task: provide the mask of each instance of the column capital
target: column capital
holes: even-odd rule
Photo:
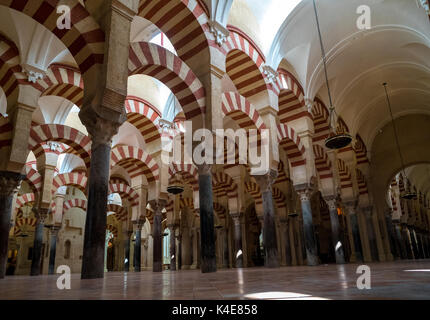
[[[0,195],[5,196],[10,196],[17,192],[21,182],[25,177],[25,176],[19,173],[12,172],[6,171],[0,171]]]
[[[263,193],[269,191],[271,191],[271,188],[277,177],[279,173],[275,170],[271,169],[267,174],[263,175],[257,175],[253,176],[260,187],[261,192]]]
[[[151,207],[154,211],[154,215],[162,215],[162,211],[166,206],[168,201],[164,199],[159,199],[155,200],[150,200],[149,202],[151,206]]]
[[[50,208],[33,208],[33,212],[34,212],[36,219],[37,217],[38,222],[44,224],[49,215],[50,211]]]
[[[311,198],[314,192],[314,187],[310,184],[309,184],[305,183],[307,184],[295,185],[294,188],[299,195],[301,201],[310,201]]]
[[[58,236],[58,234],[61,228],[62,227],[58,225],[54,225],[49,227],[49,231],[51,236]]]
[[[137,230],[141,230],[146,221],[145,219],[140,219],[135,222],[135,223],[137,227]]]
[[[240,224],[240,220],[241,216],[242,216],[240,212],[238,213],[230,213],[231,218],[232,218],[235,225],[239,225]]]
[[[212,165],[208,164],[200,164],[202,165],[197,165],[198,173],[200,175],[211,175],[212,173],[211,174]]]
[[[81,121],[85,126],[89,134],[92,141],[91,149],[95,149],[98,145],[104,145],[111,146],[113,136],[117,134],[118,130],[122,123],[120,123],[102,118],[91,111],[84,113],[81,110],[80,117]]]

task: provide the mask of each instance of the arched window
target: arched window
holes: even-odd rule
[[[65,250],[64,259],[70,259],[71,248],[71,244],[70,240],[67,240],[65,243]]]
[[[163,239],[163,264],[170,264],[170,259],[171,261],[170,254],[170,230],[167,228],[166,228]]]

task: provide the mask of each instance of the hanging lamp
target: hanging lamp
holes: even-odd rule
[[[184,191],[184,187],[182,183],[178,177],[176,176],[175,176],[172,182],[172,184],[167,187],[167,192],[173,195],[177,195],[183,193]]]
[[[322,56],[324,67],[326,85],[328,90],[328,94],[330,103],[329,114],[329,125],[330,131],[328,137],[325,141],[325,146],[330,149],[335,149],[333,150],[341,149],[347,146],[352,142],[352,136],[348,133],[338,133],[335,126],[337,118],[337,116],[334,105],[329,84],[327,66],[327,60],[323,43],[320,26],[318,14],[315,0],[313,0],[313,3],[316,20],[317,25],[317,29],[321,47]]]
[[[405,171],[405,167],[403,157],[401,150],[399,141],[396,127],[392,110],[391,104],[388,93],[387,87],[388,83],[383,83],[384,88],[389,109],[393,127],[394,133],[395,138],[398,151],[401,162],[402,169],[403,175],[407,181],[406,182],[406,192],[402,195],[401,196],[402,199],[409,200],[415,199],[417,198],[417,194],[413,191],[411,191],[410,185],[411,185]]]

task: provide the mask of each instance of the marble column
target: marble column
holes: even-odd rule
[[[45,222],[48,217],[49,208],[39,208],[34,210],[37,220],[36,229],[34,235],[33,252],[30,276],[36,276],[40,275],[42,271],[41,268],[42,255],[43,241],[44,230]]]
[[[291,266],[292,264],[292,259],[291,250],[290,239],[288,219],[286,218],[282,218],[281,217],[280,222],[281,240],[283,245],[281,245],[281,248],[283,248],[282,260],[284,265]]]
[[[0,171],[0,279],[5,278],[7,259],[9,234],[11,225],[12,209],[13,205],[14,193],[16,193],[21,181],[26,177],[18,173],[4,171]]]
[[[170,233],[170,242],[169,246],[170,256],[170,271],[176,271],[176,238],[175,234],[176,230],[176,225],[170,224],[172,225],[168,225],[168,226]]]
[[[265,254],[265,266],[269,268],[279,268],[278,253],[276,233],[276,229],[275,212],[273,200],[272,187],[273,182],[276,180],[277,175],[277,171],[271,169],[269,174],[264,175],[254,176],[258,184],[259,184],[262,195],[263,205],[264,222],[263,227],[263,234]]]
[[[107,207],[108,188],[110,171],[111,141],[113,136],[117,131],[119,125],[103,119],[98,117],[93,121],[92,126],[86,126],[92,140],[91,151],[91,162],[89,179],[88,184],[88,198],[83,251],[81,279],[85,279],[104,278],[104,258],[107,217],[106,213]]]
[[[312,189],[308,186],[300,186],[295,188],[296,189],[300,197],[302,211],[303,227],[303,235],[306,254],[306,258],[308,266],[315,266],[319,264],[319,258],[317,252],[317,243],[314,230],[312,211],[311,203]]]
[[[141,272],[141,235],[142,237],[141,231],[145,221],[140,219],[137,223],[136,236],[135,240],[134,257],[134,271],[137,272]]]
[[[199,178],[199,189],[200,211],[201,256],[201,273],[211,273],[217,271],[216,262],[215,234],[214,227],[213,197],[211,166],[206,164],[198,166]]]
[[[335,253],[336,264],[345,264],[345,260],[343,244],[341,240],[340,231],[340,227],[338,215],[338,211],[337,198],[334,196],[330,196],[326,197],[323,197],[328,206],[329,210],[330,219],[331,225],[331,233],[333,245]]]
[[[178,243],[177,261],[177,270],[181,270],[182,268],[182,237],[180,233],[180,229],[179,228],[179,233],[176,237],[176,239]]]
[[[416,235],[415,230],[413,226],[410,226],[409,229],[412,245],[413,250],[414,254],[414,258],[416,259],[420,259],[420,257],[417,240],[416,239]]]
[[[368,208],[364,208],[364,212],[366,221],[367,232],[369,239],[370,249],[371,251],[372,261],[375,262],[379,260],[378,255],[378,249],[376,239],[375,231],[373,223],[372,212],[372,207],[366,207]]]
[[[153,272],[162,272],[162,258],[163,256],[162,251],[163,245],[162,222],[162,211],[165,207],[168,201],[161,199],[158,200],[150,201],[151,208],[154,210],[153,234]]]
[[[234,229],[234,233],[235,253],[234,251],[235,267],[238,268],[243,268],[243,260],[242,239],[242,230],[240,218],[240,213],[233,213],[231,214],[230,214],[233,220]]]
[[[228,234],[228,230],[225,226],[223,229],[223,266],[224,268],[228,268],[229,266],[229,243]]]
[[[394,226],[392,220],[392,214],[391,209],[390,209],[385,216],[385,220],[388,238],[389,241],[391,254],[392,254],[394,259],[398,259],[401,257],[400,253],[400,249],[397,242],[396,243],[396,238]]]
[[[363,250],[361,240],[357,213],[356,209],[357,207],[356,202],[346,202],[345,204],[347,213],[350,219],[351,229],[354,243],[355,253],[355,260],[358,261],[362,262],[363,260]]]
[[[56,248],[59,230],[60,230],[61,226],[52,226],[50,229],[50,250],[49,263],[48,274],[51,275],[55,274],[55,266],[56,252]]]
[[[131,238],[132,232],[130,231],[128,231],[124,233],[125,238],[124,243],[124,270],[125,272],[129,272],[130,270],[130,250]]]

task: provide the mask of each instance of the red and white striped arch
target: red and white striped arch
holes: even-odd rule
[[[126,221],[128,217],[128,213],[126,209],[124,207],[114,204],[108,204],[107,208],[107,212],[113,212],[115,217],[117,220],[118,221]]]
[[[229,116],[242,128],[247,130],[252,129],[257,129],[260,131],[266,128],[263,120],[254,106],[244,97],[237,93],[233,92],[229,92],[222,95],[222,109],[224,114]]]
[[[14,234],[15,236],[19,236],[22,232],[22,227],[26,225],[33,229],[36,227],[37,223],[37,219],[33,217],[34,218],[21,218],[17,220],[16,221],[14,229]]]
[[[8,7],[26,15],[43,25],[64,43],[76,61],[82,74],[84,74],[95,65],[103,63],[104,53],[104,41],[105,37],[103,32],[93,18],[83,6],[78,1],[70,0],[65,0],[61,1],[55,0],[0,0],[0,5]],[[57,11],[57,6],[61,4],[69,5],[71,9],[71,29],[57,29],[57,21],[59,17]]]
[[[313,119],[306,106],[304,96],[304,91],[302,87],[295,77],[292,74],[282,68],[278,69],[278,74],[277,85],[279,89],[279,110],[278,115],[280,119],[281,123],[285,123],[305,117]]]
[[[316,143],[323,140],[327,138],[330,132],[329,116],[329,112],[327,108],[323,102],[319,98],[315,98],[314,104],[313,105],[312,112],[314,127],[315,132],[313,138],[313,142]]]
[[[174,162],[169,166],[169,180],[173,179],[176,174],[181,174],[184,179],[188,182],[189,182],[193,190],[196,191],[199,189],[199,185],[198,172],[196,166],[193,164],[178,164]]]
[[[37,145],[47,142],[52,141],[60,142],[65,144],[72,148],[76,153],[84,162],[88,169],[90,166],[91,142],[90,138],[81,132],[73,128],[67,126],[55,124],[45,124],[45,125],[32,126],[30,133],[30,138],[28,148],[30,150],[34,150]]]
[[[272,189],[273,199],[278,209],[285,208],[286,208],[286,198],[284,194],[280,189],[276,187],[272,187]]]
[[[160,142],[161,137],[158,125],[159,120],[160,116],[149,103],[146,103],[145,101],[129,98],[125,102],[125,106],[127,114],[128,121],[139,130],[147,144],[156,141]]]
[[[286,173],[285,168],[284,162],[281,159],[278,164],[278,175],[276,179],[274,184],[282,183],[284,182],[288,182],[289,180]]]
[[[159,180],[160,174],[158,165],[152,157],[143,150],[136,147],[128,146],[117,146],[112,150],[111,157],[111,168],[112,168],[118,165],[126,170],[130,176],[130,178],[134,178],[144,174],[149,184]]]
[[[12,141],[13,135],[12,137],[13,131],[13,127],[9,121],[9,119],[0,114],[0,149],[4,147],[9,147],[12,145]]]
[[[68,100],[79,107],[82,106],[84,95],[84,85],[82,76],[79,70],[66,65],[56,64],[52,64],[48,69],[44,78],[32,86],[42,93],[41,96],[58,96]]]
[[[77,199],[67,200],[69,201],[64,202],[63,207],[63,214],[64,214],[69,210],[73,208],[79,208],[85,211],[87,210],[87,201],[83,199],[79,199],[75,198]]]
[[[313,148],[315,159],[315,166],[321,180],[322,179],[333,178],[333,174],[330,160],[328,158],[327,154],[323,148],[319,145],[315,144],[314,146],[313,144]]]
[[[362,171],[356,168],[356,175],[358,186],[360,196],[361,195],[369,194],[368,193],[368,189],[366,179]]]
[[[223,172],[218,172],[213,174],[212,178],[213,192],[219,196],[226,196],[229,198],[237,198],[238,194],[237,186],[236,184],[231,177]]]
[[[85,175],[78,173],[74,172],[76,173],[68,173],[60,174],[54,177],[52,185],[51,194],[54,196],[59,188],[65,186],[70,186],[75,187],[82,191],[84,194],[87,184],[87,178]]]
[[[356,137],[356,142],[354,148],[355,153],[356,155],[356,159],[357,165],[364,164],[368,163],[369,161],[367,155],[367,150],[366,146],[363,141],[359,134],[357,134]]]
[[[191,66],[197,65],[202,57],[209,59],[209,46],[218,47],[214,41],[214,37],[210,32],[208,24],[208,16],[205,11],[205,7],[201,5],[200,1],[192,0],[140,0],[138,15],[150,21],[158,27],[169,39],[180,57],[184,61],[189,62]]]
[[[67,146],[66,146],[62,144],[58,144],[54,149],[50,147],[49,142],[47,143],[44,142],[36,146],[32,151],[36,159],[40,157],[46,157],[46,154],[54,154],[58,156],[59,155],[67,150]]]
[[[337,159],[337,163],[339,174],[341,189],[343,189],[352,188],[353,186],[352,182],[351,175],[349,168],[342,159]]]
[[[18,49],[14,42],[0,35],[0,85],[7,99],[8,107],[14,107],[18,97],[19,87],[19,83],[24,81],[20,75],[21,71],[19,50]]]
[[[301,141],[300,137],[296,133],[293,129],[289,127],[285,124],[279,124],[278,127],[278,141],[281,147],[284,149],[292,167],[302,166],[306,164],[305,153],[305,148]]]
[[[18,210],[23,206],[27,204],[30,204],[35,202],[36,198],[34,193],[28,193],[17,197],[16,202],[15,210]]]
[[[193,198],[192,198],[186,197],[188,198],[181,198],[180,201],[180,208],[181,210],[185,208],[190,208],[188,209],[194,210],[194,202]]]
[[[25,168],[26,172],[26,176],[24,180],[28,183],[34,194],[36,195],[40,194],[41,189],[43,180],[42,177],[37,170],[34,169],[30,166],[25,165]]]
[[[129,187],[128,185],[124,184],[114,184],[110,183],[109,186],[109,194],[111,194],[118,193],[122,199],[127,199],[131,206],[135,206],[139,204],[139,196],[136,191]]]
[[[170,89],[176,97],[181,105],[187,120],[199,119],[203,126],[203,117],[205,113],[205,90],[202,84],[190,68],[178,57],[166,49],[155,44],[144,42],[132,43],[130,47],[129,70],[129,75],[142,74],[156,78]]]
[[[258,184],[252,181],[248,181],[250,182],[246,182],[245,185],[246,190],[254,200],[256,205],[260,204],[261,206],[262,202],[262,196],[260,188]]]
[[[214,212],[218,218],[218,219],[223,220],[225,219],[227,215],[227,211],[225,207],[217,202],[213,202],[213,208]]]

